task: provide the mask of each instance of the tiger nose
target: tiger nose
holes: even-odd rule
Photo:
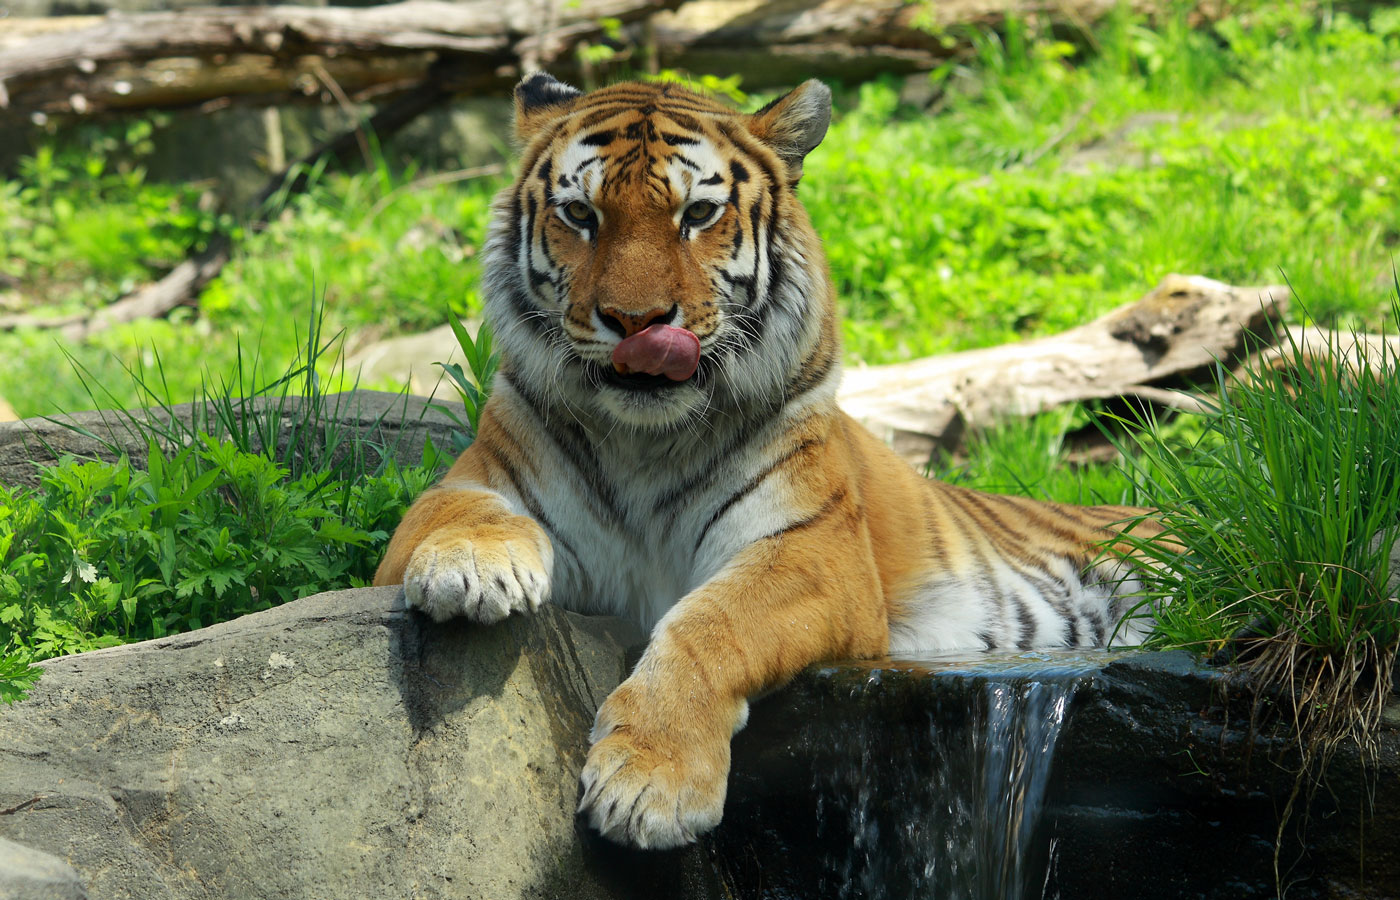
[[[600,307],[597,312],[603,325],[625,339],[634,335],[654,324],[669,322],[674,316],[678,307],[674,304],[667,308],[655,308],[641,312],[631,312],[612,307]]]

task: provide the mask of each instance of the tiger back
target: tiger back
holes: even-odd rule
[[[1129,549],[1117,534],[1144,511],[1122,507],[1074,507],[975,492],[924,479],[836,407],[841,352],[833,293],[821,246],[796,195],[804,159],[825,136],[831,93],[813,80],[749,116],[670,84],[620,84],[587,94],[537,74],[516,89],[516,129],[522,149],[519,178],[497,198],[485,257],[486,314],[503,357],[475,442],[403,518],[376,576],[376,584],[404,583],[406,603],[440,620],[461,616],[486,625],[549,600],[579,611],[629,615],[652,629],[649,645],[632,673],[599,708],[583,773],[580,809],[600,833],[638,847],[677,847],[717,824],[722,815],[731,735],[747,721],[748,700],[819,660],[932,650],[1101,646],[1138,595]],[[1130,644],[1143,633],[1126,622],[1119,635]]]

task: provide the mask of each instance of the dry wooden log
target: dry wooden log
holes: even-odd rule
[[[546,66],[563,78],[578,76],[576,61],[567,52],[579,41],[597,38],[602,17],[636,23],[629,39],[646,52],[648,63],[697,73],[740,74],[747,89],[793,84],[810,77],[831,77],[853,82],[880,74],[925,71],[969,47],[967,27],[1003,27],[1009,16],[1083,31],[1122,4],[1122,0],[767,0],[542,0],[531,2],[411,0],[372,8],[228,7],[113,16],[94,24],[91,17],[73,17],[79,28],[66,32],[50,21],[40,29],[10,22],[6,27],[32,36],[22,42],[0,38],[0,110],[73,114],[115,109],[186,107],[228,97],[254,103],[320,96],[326,74],[355,98],[392,92],[429,80],[456,93],[506,90],[524,69]],[[1126,7],[1147,15],[1180,6],[1170,0],[1131,0]],[[1204,21],[1229,8],[1215,0],[1199,0],[1192,15]]]
[[[1289,370],[1301,366],[1311,369],[1323,367],[1353,376],[1363,364],[1368,369],[1393,373],[1400,367],[1400,336],[1334,332],[1310,326],[1289,326],[1274,345],[1254,353],[1234,369],[1231,377],[1246,381],[1253,380],[1255,373],[1271,370]]]
[[[1249,347],[1271,342],[1290,293],[1286,286],[1236,287],[1199,276],[1169,275],[1145,297],[1083,326],[1056,335],[1024,342],[922,359],[906,363],[848,370],[840,395],[840,405],[917,466],[925,463],[937,448],[955,449],[967,428],[985,427],[1008,417],[1035,414],[1066,403],[1131,396],[1157,403],[1185,404],[1190,399],[1169,389],[1207,372],[1218,361],[1229,365]]]
[[[657,14],[649,25],[660,65],[695,72],[742,76],[745,89],[792,84],[813,76],[855,81],[886,73],[904,74],[931,70],[951,56],[968,51],[970,28],[1003,29],[1009,17],[1082,33],[1118,9],[1151,16],[1180,8],[1182,4],[1159,0],[912,0],[690,0],[671,12]],[[1203,0],[1189,4],[1188,19],[1199,24],[1227,13],[1229,4]]]
[[[632,21],[680,0],[546,0],[542,3],[501,2],[497,0],[409,0],[400,3],[364,8],[275,6],[202,8],[169,12],[117,14],[73,31],[51,30],[21,43],[0,46],[0,107],[28,113],[87,113],[111,109],[185,107],[225,97],[279,100],[323,91],[322,71],[351,95],[399,89],[429,81],[456,91],[501,88],[518,78],[522,57],[538,65],[548,64],[580,38],[601,33],[600,18]]]

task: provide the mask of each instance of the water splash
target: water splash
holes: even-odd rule
[[[1077,679],[1036,680],[984,674],[952,677],[962,688],[908,713],[915,721],[868,720],[847,730],[832,750],[848,764],[814,772],[818,800],[818,830],[836,846],[848,846],[845,856],[826,860],[828,895],[848,900],[1033,900],[1044,897],[1053,854],[1041,817],[1054,751]],[[879,678],[867,682],[867,690],[879,691]]]

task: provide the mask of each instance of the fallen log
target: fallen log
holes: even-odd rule
[[[1394,373],[1400,366],[1400,336],[1333,332],[1311,326],[1289,326],[1280,337],[1278,343],[1255,353],[1233,370],[1232,377],[1241,380],[1254,380],[1251,374],[1273,370],[1285,371],[1301,366],[1311,369],[1321,366],[1338,371],[1348,377],[1354,376],[1362,365],[1373,371]]]
[[[1119,0],[752,0],[546,0],[540,3],[412,1],[367,8],[282,6],[201,8],[178,11],[74,18],[72,31],[48,21],[42,28],[11,22],[6,25],[27,39],[0,38],[0,109],[17,114],[88,114],[106,110],[189,107],[215,101],[270,103],[323,98],[323,72],[355,99],[399,91],[429,81],[454,93],[505,92],[524,70],[546,66],[560,77],[577,80],[582,72],[570,51],[579,42],[599,39],[605,18],[630,23],[619,58],[633,69],[667,67],[700,74],[741,75],[745,90],[792,84],[813,76],[855,82],[883,73],[924,72],[969,49],[972,28],[1003,28],[1011,17],[1084,33],[1123,3]],[[1150,15],[1180,7],[1171,0],[1130,0],[1129,11]],[[1203,22],[1219,15],[1230,5],[1201,0],[1191,6],[1192,19]]]
[[[430,81],[454,92],[501,89],[518,78],[522,58],[537,66],[550,63],[579,39],[602,34],[604,19],[632,21],[680,0],[577,0],[541,5],[490,0],[409,0],[399,3],[364,8],[278,6],[199,8],[168,12],[116,14],[94,23],[86,16],[77,30],[50,29],[18,44],[0,45],[0,108],[22,113],[88,113],[119,109],[181,108],[229,96],[271,102],[322,93],[325,73],[351,96],[400,90]]]
[[[1190,397],[1171,390],[1197,379],[1204,381],[1217,361],[1229,366],[1247,350],[1272,343],[1290,292],[1286,286],[1236,287],[1199,276],[1169,275],[1145,297],[1087,324],[1053,336],[891,365],[848,369],[840,395],[841,406],[915,465],[923,465],[937,449],[955,450],[967,430],[985,427],[1010,417],[1036,414],[1066,403],[1134,396],[1156,404],[1190,404]]]

